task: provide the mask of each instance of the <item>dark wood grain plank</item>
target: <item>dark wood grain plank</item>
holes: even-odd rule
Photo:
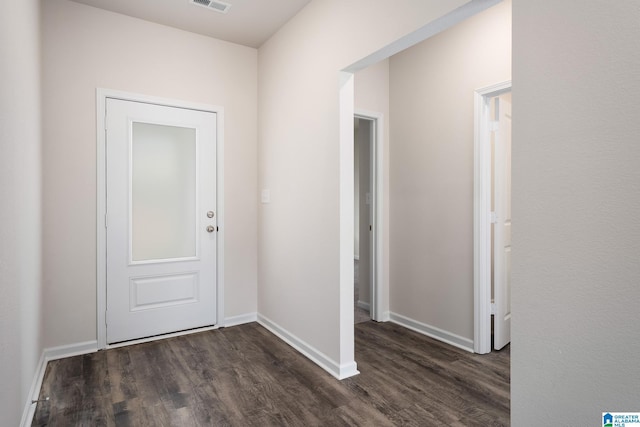
[[[509,426],[509,348],[486,355],[474,355],[390,323],[363,322],[355,325],[356,357],[361,374],[339,382],[261,326],[255,323],[115,349],[49,362],[40,396],[50,396],[50,401],[39,404],[32,425],[41,426],[384,426]]]

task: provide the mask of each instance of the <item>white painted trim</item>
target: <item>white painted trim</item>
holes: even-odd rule
[[[487,125],[489,121],[489,98],[511,89],[512,84],[510,80],[476,90],[474,94],[474,234],[474,333],[473,348],[476,353],[483,354],[491,352],[491,153],[489,129]]]
[[[355,361],[343,364],[338,363],[315,348],[264,316],[258,313],[258,323],[315,363],[320,367],[339,380],[344,379],[359,374]]]
[[[484,10],[501,2],[503,0],[472,0],[445,15],[408,34],[383,48],[365,57],[346,68],[342,71],[357,72],[392,56],[445,30]]]
[[[225,327],[230,327],[250,323],[258,321],[257,313],[253,312],[254,313],[248,313],[240,315],[230,317],[225,319],[222,326]]]
[[[370,312],[370,303],[358,300],[356,304],[357,306],[357,307]]]
[[[20,424],[21,427],[31,426],[37,405],[31,401],[38,399],[40,392],[46,369],[47,363],[44,352],[43,351],[38,363],[25,404]]]
[[[217,307],[216,311],[218,324],[224,324],[225,315],[224,311],[225,281],[224,283],[225,271],[225,203],[224,190],[225,186],[224,179],[224,154],[225,148],[224,144],[225,126],[225,115],[224,108],[220,106],[213,106],[217,115],[216,138],[216,197],[217,219],[216,223],[218,236],[217,237],[217,248],[216,253],[217,259],[216,263],[217,281]]]
[[[97,352],[98,350],[97,341],[89,341],[44,349],[44,354],[47,362],[54,360]]]
[[[339,352],[337,365],[345,367],[346,373],[341,373],[342,368],[338,369],[336,377],[343,378],[357,373],[355,359],[354,310],[353,304],[354,268],[353,258],[354,254],[354,74],[346,72],[340,72],[338,77],[340,114],[339,119],[339,251],[339,264],[338,323],[338,331]]]
[[[97,191],[96,204],[96,281],[97,290],[96,294],[97,326],[97,338],[98,348],[105,348],[106,344],[106,246],[107,239],[106,234],[106,98],[110,92],[98,88],[96,92],[96,170]]]
[[[157,341],[170,338],[198,333],[220,329],[218,325],[210,326],[169,333],[160,335],[133,340],[131,340],[113,344],[107,344],[105,349],[109,349],[125,347],[138,344]]]
[[[372,276],[370,293],[372,302],[370,314],[372,320],[378,321],[382,321],[381,313],[388,307],[383,307],[381,295],[383,294],[383,282],[384,272],[383,251],[385,239],[383,210],[384,204],[384,117],[383,113],[357,109],[353,116],[374,122],[374,128],[373,143],[371,147],[373,161],[371,174],[374,178],[371,183],[372,211],[372,224],[373,230],[371,246],[373,247],[371,261]]]
[[[23,411],[23,415],[20,424],[21,427],[31,426],[37,405],[31,401],[39,399],[39,397],[48,362],[54,360],[80,355],[97,352],[97,341],[88,341],[85,342],[44,349],[39,360],[32,382],[29,392],[27,396],[28,398]]]
[[[216,255],[217,259],[217,314],[216,324],[221,324],[224,318],[224,249],[225,245],[224,184],[224,107],[164,98],[101,88],[96,88],[96,99],[97,188],[96,233],[97,243],[96,252],[97,264],[96,273],[97,291],[96,295],[97,317],[97,343],[98,349],[107,348],[106,337],[106,231],[105,225],[106,199],[106,126],[105,111],[106,99],[110,98],[208,112],[216,113],[216,186],[217,224],[218,230]]]
[[[469,352],[474,352],[472,340],[444,330],[392,312],[390,314],[390,321],[406,328],[456,347]]]

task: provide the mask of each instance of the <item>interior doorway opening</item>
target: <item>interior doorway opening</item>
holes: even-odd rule
[[[475,94],[475,145],[474,150],[475,162],[474,185],[474,352],[483,354],[503,348],[510,342],[511,304],[511,273],[511,84],[511,80],[477,90]]]
[[[353,202],[353,119],[355,111],[354,92],[354,74],[365,69],[441,32],[448,28],[497,4],[501,0],[490,0],[486,2],[469,2],[441,18],[430,23],[342,69],[338,74],[339,92],[339,152],[340,166],[339,171],[340,193],[340,305],[340,346],[341,356],[350,361],[350,357],[354,354],[354,333],[352,312],[353,308],[353,256],[354,252],[353,241]],[[383,268],[384,274],[379,275],[385,282],[382,287],[384,291],[384,306],[387,312],[381,312],[382,317],[381,321],[390,320],[389,283],[389,244],[382,252],[378,247],[376,253],[383,253],[384,266],[378,263],[377,269]],[[385,240],[389,238],[388,213],[387,207],[384,220],[387,224],[382,235]],[[387,179],[382,197],[388,198],[389,187]],[[466,338],[469,350],[473,344],[470,339]],[[388,150],[385,154],[387,171],[388,169]]]
[[[354,118],[354,322],[358,323],[369,320],[381,321],[380,294],[382,256],[381,251],[381,221],[382,201],[380,193],[381,183],[381,169],[379,165],[382,118],[381,114],[361,111],[356,111]]]
[[[372,139],[374,135],[374,121],[369,119],[355,116],[354,121],[354,322],[359,323],[371,320],[372,270],[373,265],[371,245],[372,241],[372,189],[371,185],[372,179]]]

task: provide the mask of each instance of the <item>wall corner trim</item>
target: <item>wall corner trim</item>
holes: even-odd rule
[[[97,341],[88,341],[79,343],[49,348],[44,349],[39,360],[25,404],[21,421],[20,426],[23,427],[31,426],[37,405],[32,403],[32,400],[38,399],[44,378],[48,362],[54,360],[80,355],[96,352],[98,350]]]
[[[97,352],[98,350],[98,345],[96,340],[84,342],[43,349],[43,353],[47,363],[50,361],[74,356],[87,354]]]
[[[258,314],[258,323],[309,359],[315,363],[320,367],[339,380],[344,379],[359,374],[355,360],[342,364],[336,362],[315,348],[264,316]]]
[[[370,311],[370,304],[371,303],[359,300],[358,300],[356,304],[358,308],[360,308],[367,311]]]
[[[473,340],[461,336],[418,321],[401,315],[396,313],[390,312],[390,321],[406,328],[459,348],[472,353],[474,353]]]
[[[230,327],[255,322],[258,320],[258,316],[256,312],[251,312],[253,313],[248,313],[231,317],[225,318],[221,327]]]
[[[41,387],[46,369],[47,362],[44,351],[43,352],[39,360],[27,397],[27,401],[25,403],[22,418],[20,424],[21,427],[31,426],[35,412],[36,405],[32,403],[32,399],[36,399],[40,392]]]

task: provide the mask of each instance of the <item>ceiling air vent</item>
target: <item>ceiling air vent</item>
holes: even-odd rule
[[[218,0],[190,0],[192,4],[207,8],[207,9],[214,10],[221,13],[227,13],[231,6],[232,5]]]

